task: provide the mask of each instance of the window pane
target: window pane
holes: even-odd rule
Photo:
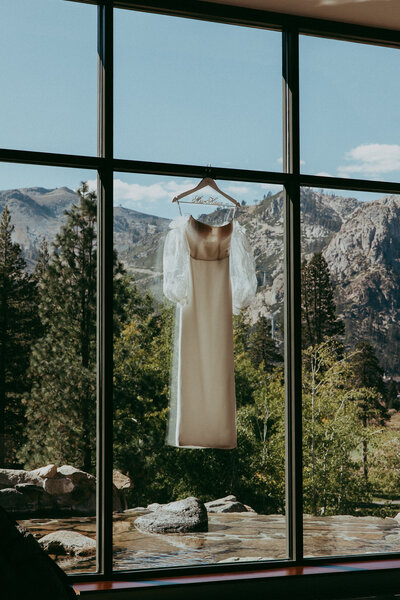
[[[185,280],[178,263],[186,258],[191,261],[193,287],[180,325],[179,308],[163,295],[163,248],[172,218],[177,232],[180,225],[199,229],[180,229],[184,235],[215,228],[222,237],[230,226],[231,208],[180,203],[184,218],[180,222],[178,206],[171,203],[172,197],[197,185],[198,181],[164,177],[115,174],[114,244],[125,271],[116,288],[115,302],[114,373],[114,469],[122,474],[120,486],[126,483],[124,511],[114,514],[114,564],[116,569],[155,568],[196,564],[276,559],[286,557],[284,387],[283,356],[283,246],[282,191],[280,187],[233,182],[219,182],[220,188],[241,202],[235,216],[234,232],[238,222],[244,227],[256,259],[257,293],[250,306],[232,319],[232,302],[221,286],[228,274],[226,260],[203,260],[200,246],[197,260],[178,249],[168,256],[170,261],[178,259],[172,280],[164,271],[164,285],[169,298],[173,293],[181,299],[189,288],[183,285],[180,292],[174,284]],[[190,504],[190,497],[197,498],[204,515],[203,503],[207,503],[208,526],[202,521],[199,530],[184,529],[187,524],[182,514],[169,512],[163,505],[180,500]],[[228,449],[225,437],[220,441],[224,427],[214,428],[214,418],[220,425],[228,414],[228,427],[229,436],[237,437],[237,447]],[[236,391],[237,423],[230,421],[235,405],[227,404],[227,394],[233,381],[233,369]],[[244,265],[235,263],[241,274],[241,285],[245,288],[249,271],[244,260]],[[207,269],[203,287],[198,285],[199,269]],[[199,192],[206,201],[209,197],[210,189]],[[230,262],[236,251],[232,240]],[[190,240],[194,253],[196,233]],[[218,379],[215,387],[208,384],[214,378]],[[216,322],[214,330],[210,331],[209,323]],[[206,352],[200,350],[205,339]],[[151,528],[153,518],[158,525]]]
[[[123,158],[191,164],[205,164],[252,169],[282,170],[281,34],[276,32],[124,10],[115,10],[115,143],[116,155]]]
[[[399,268],[400,248],[398,232],[400,197],[343,191],[328,191],[303,188],[301,197],[302,217],[302,254],[303,399],[304,503],[305,555],[310,556],[361,554],[400,551],[397,516],[400,496],[400,399],[399,376],[400,337]]]
[[[0,505],[30,531],[67,572],[83,572],[96,570],[96,254],[96,199],[81,186],[80,181],[96,180],[96,173],[89,171],[23,165],[9,165],[3,163],[0,167],[0,353],[1,360],[0,381]],[[74,541],[65,537],[65,530],[74,533]],[[59,546],[50,546],[49,533]]]
[[[7,2],[7,10],[3,10],[0,25],[0,46],[2,81],[2,92],[0,96],[0,147],[20,149],[82,154],[95,154],[97,129],[97,8],[93,6],[59,0],[15,0]]]
[[[303,172],[314,174],[329,174],[333,176],[394,181],[398,181],[400,170],[400,127],[398,98],[400,90],[398,74],[400,67],[400,52],[396,49],[302,36],[300,42],[301,145]]]

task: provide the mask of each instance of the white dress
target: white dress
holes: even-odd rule
[[[163,288],[165,296],[177,304],[177,325],[171,387],[171,402],[168,443],[179,447],[214,448],[236,448],[236,406],[234,372],[232,313],[237,314],[250,303],[256,292],[257,284],[253,255],[243,228],[234,220],[220,227],[204,224],[191,217],[180,217],[172,222],[165,241],[163,266],[164,272]]]

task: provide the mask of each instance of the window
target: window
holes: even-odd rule
[[[399,182],[393,106],[382,91],[387,83],[394,98],[397,88],[393,73],[399,57],[396,32],[382,32],[379,48],[376,33],[364,28],[361,46],[337,27],[324,34],[316,24],[311,36],[302,37],[302,21],[215,5],[213,14],[164,8],[165,15],[133,9],[122,0],[95,5],[84,1],[32,4],[22,0],[6,13],[10,23],[27,22],[25,7],[35,23],[54,23],[53,37],[44,41],[39,29],[27,28],[33,46],[5,56],[16,103],[5,93],[0,101],[2,129],[0,209],[8,203],[14,227],[13,251],[22,254],[21,282],[39,272],[39,283],[32,283],[39,314],[29,316],[33,332],[24,347],[28,387],[21,388],[10,363],[1,383],[8,401],[0,455],[5,469],[28,469],[55,461],[59,470],[43,480],[53,480],[56,498],[83,488],[75,509],[79,524],[67,516],[64,526],[97,542],[97,556],[89,540],[90,556],[64,565],[68,572],[102,577],[193,572],[240,568],[262,569],[269,565],[298,565],[332,556],[396,556],[399,551],[394,519],[399,488],[398,309],[397,303]],[[179,213],[169,200],[208,175],[240,202],[236,217],[246,229],[255,255],[258,291],[250,312],[234,323],[239,446],[235,451],[184,451],[164,445],[174,311],[161,294],[161,246],[171,219]],[[163,534],[155,538],[134,528],[135,518],[154,509],[148,505],[196,494],[209,502],[230,492],[248,510],[238,513],[211,513],[208,535]],[[342,88],[358,85],[363,96],[371,73],[356,84],[351,71],[357,61],[379,71],[379,86],[356,112]],[[58,426],[51,430],[58,417],[47,412],[46,442],[32,411],[46,398],[60,397]],[[96,111],[94,100],[96,13],[98,20],[98,152],[93,148]],[[80,503],[97,476],[96,511],[84,518]],[[75,286],[77,258],[83,258],[90,280]],[[28,525],[40,536],[54,525],[52,517]],[[44,65],[39,84],[34,60],[30,72],[20,57],[28,54]],[[89,321],[76,323],[78,300],[90,314]],[[10,506],[30,490],[13,484]],[[33,102],[21,93],[21,78],[31,81]],[[51,245],[49,259],[40,245],[43,232]],[[373,122],[367,118],[380,105],[380,118]],[[325,69],[336,77],[315,79]],[[341,136],[342,116],[348,126]],[[41,102],[43,86],[50,89]]]

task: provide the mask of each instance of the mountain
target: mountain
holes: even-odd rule
[[[0,213],[6,204],[8,204],[15,230],[12,238],[21,245],[29,269],[33,270],[38,254],[39,248],[44,237],[50,244],[54,240],[66,218],[64,211],[69,209],[73,203],[77,204],[77,196],[74,191],[66,187],[51,189],[37,187],[0,191]],[[136,273],[138,278],[142,278],[148,275],[153,275],[153,269],[148,269],[149,265],[153,267],[153,262],[149,264],[148,255],[152,256],[157,250],[159,237],[168,229],[169,220],[155,216],[120,207],[114,207],[114,239],[116,248],[120,257],[130,271]]]
[[[346,344],[353,347],[360,338],[372,341],[386,373],[399,375],[400,339],[400,198],[394,195],[365,203],[354,198],[326,194],[307,188],[302,190],[301,199],[302,233],[302,258],[309,259],[315,251],[321,251],[327,261],[335,287],[335,296],[338,312],[346,325]],[[265,196],[258,204],[238,208],[236,218],[246,229],[255,257],[259,287],[257,296],[247,311],[252,322],[261,314],[269,315],[278,324],[282,320],[284,295],[283,248],[283,193]],[[33,188],[0,191],[0,212],[8,202],[15,228],[14,237],[22,246],[29,268],[33,269],[42,238],[53,241],[65,218],[64,212],[77,200],[73,190],[64,187],[55,189]],[[170,220],[121,207],[114,207],[114,242],[120,258],[139,284],[151,290],[157,297],[161,297],[163,239]],[[276,336],[281,337],[280,328],[276,327]]]
[[[302,237],[302,259],[310,259],[314,252],[321,251],[328,264],[335,289],[335,298],[339,316],[344,319],[346,327],[345,343],[352,348],[361,339],[367,339],[373,344],[383,367],[388,374],[400,374],[400,196],[390,196],[368,202],[326,194],[303,188],[301,197]],[[272,313],[279,309],[278,318],[282,315],[284,292],[283,265],[283,193],[263,199],[258,205],[250,207],[238,217],[246,227],[255,255],[260,289],[250,309],[251,319],[256,320],[258,313]]]

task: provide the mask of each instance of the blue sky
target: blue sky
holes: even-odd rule
[[[115,155],[125,158],[271,170],[282,170],[281,95],[281,35],[277,32],[118,10],[115,15]],[[96,153],[96,62],[96,7],[60,0],[7,0],[3,3],[0,24],[0,49],[3,86],[0,98],[0,147],[91,154]],[[400,54],[397,50],[302,36],[300,44],[302,170],[308,173],[399,181],[400,171]],[[196,181],[117,174],[115,188],[116,204],[165,215],[171,213],[170,199]],[[75,189],[81,179],[94,180],[93,172],[17,165],[0,165],[0,189],[35,186],[54,187],[66,185]],[[240,200],[253,201],[274,187],[222,182],[221,187]]]

